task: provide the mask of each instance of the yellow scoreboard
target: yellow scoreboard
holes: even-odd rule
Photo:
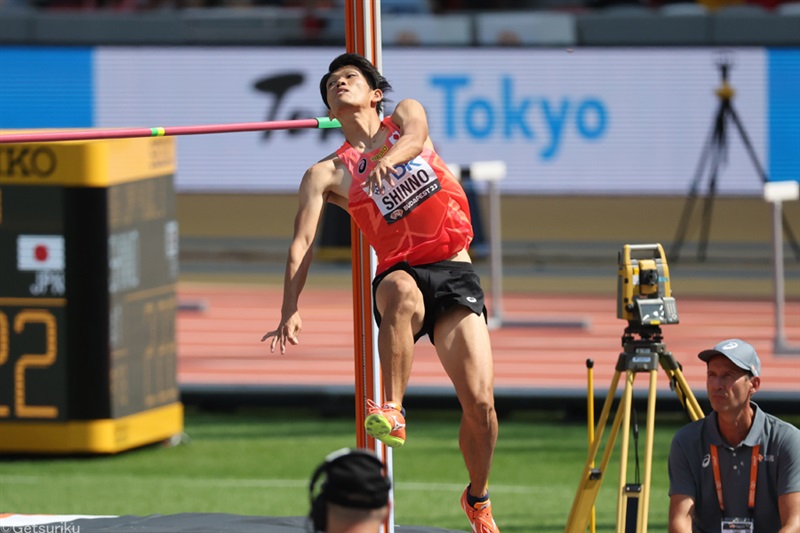
[[[114,453],[169,438],[183,431],[183,412],[176,380],[176,285],[178,273],[178,236],[174,191],[175,153],[174,138],[151,138],[0,145],[0,453]]]

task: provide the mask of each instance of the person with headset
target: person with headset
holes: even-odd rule
[[[369,450],[344,448],[330,453],[312,475],[309,489],[311,502],[309,516],[309,521],[313,532],[332,533],[379,533],[381,527],[389,514],[391,481],[384,474],[384,465],[376,455]]]

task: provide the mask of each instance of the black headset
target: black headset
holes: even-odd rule
[[[356,454],[362,455],[373,459],[378,465],[383,466],[380,460],[376,455],[367,451],[357,449],[343,448],[328,455],[323,463],[316,469],[311,478],[309,487],[310,507],[309,520],[314,532],[324,532],[326,527],[327,509],[327,501],[321,489],[316,488],[322,484],[320,478],[327,474],[331,465],[344,458]]]

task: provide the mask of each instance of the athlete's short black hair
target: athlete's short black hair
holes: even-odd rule
[[[322,78],[320,84],[320,90],[323,101],[328,109],[330,109],[327,100],[327,83],[332,73],[346,66],[352,66],[358,69],[366,79],[371,89],[380,89],[385,94],[392,90],[391,86],[388,81],[369,60],[359,54],[351,53],[346,53],[337,57],[330,63],[328,71]],[[384,104],[385,97],[377,104],[376,109],[377,113],[382,113]]]

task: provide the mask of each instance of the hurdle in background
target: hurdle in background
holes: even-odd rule
[[[797,201],[800,197],[800,182],[794,181],[775,181],[764,183],[763,194],[766,201],[771,204],[772,216],[773,254],[772,256],[773,274],[775,329],[773,340],[773,350],[776,355],[795,355],[800,354],[800,347],[788,343],[784,331],[785,285],[782,222],[783,224],[782,203],[788,201]]]
[[[583,318],[569,319],[543,319],[509,320],[504,317],[502,298],[503,292],[503,259],[501,225],[501,210],[499,184],[507,175],[507,165],[504,161],[477,161],[468,165],[448,164],[449,168],[465,189],[469,189],[468,182],[485,183],[488,194],[489,235],[490,291],[490,301],[487,307],[487,321],[490,329],[502,327],[561,327],[585,329],[590,325],[588,319]],[[473,225],[479,218],[479,213],[473,213]],[[476,203],[474,207],[478,210],[480,206]],[[475,229],[476,236],[481,228]]]
[[[447,164],[455,177],[461,181],[463,187],[465,182],[469,180],[479,183],[486,183],[488,188],[489,202],[489,223],[490,227],[489,240],[489,251],[491,286],[491,305],[489,309],[488,323],[490,328],[501,327],[503,320],[502,293],[502,260],[501,237],[500,202],[498,183],[506,177],[507,168],[505,161],[484,161],[475,162],[465,166],[454,164]]]

